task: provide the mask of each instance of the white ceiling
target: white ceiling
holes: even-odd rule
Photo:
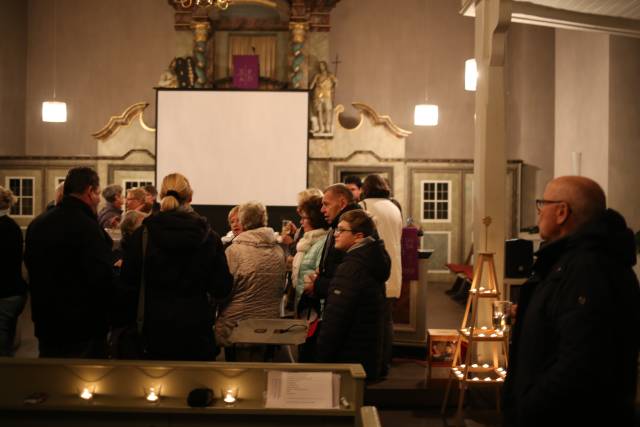
[[[624,18],[636,20],[640,20],[640,0],[513,0],[517,2],[529,3],[541,6],[570,11],[596,15]]]

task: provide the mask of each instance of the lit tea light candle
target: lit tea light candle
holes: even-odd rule
[[[485,376],[484,381],[491,381],[491,378],[490,377],[486,377]]]
[[[80,394],[80,398],[82,398],[84,400],[90,400],[94,397],[94,393],[92,388],[88,387],[84,387],[81,393]]]
[[[494,337],[498,336],[494,333],[493,333],[489,336]]]
[[[485,337],[485,334],[483,333],[479,333],[478,336],[481,337]]]
[[[465,364],[461,364],[460,367],[460,368],[464,368],[467,366]]]
[[[228,386],[230,387],[226,387],[222,389],[223,402],[227,405],[231,405],[237,403],[238,389],[237,387]]]
[[[482,365],[484,369],[485,368],[489,368],[490,365],[486,363]]]
[[[159,399],[160,390],[155,388],[156,387],[150,387],[146,395],[146,400],[150,402],[157,402]]]
[[[470,366],[473,368],[477,368],[478,366],[478,364],[475,364],[475,363]]]
[[[479,381],[479,377],[475,377],[471,380],[474,381]]]
[[[482,326],[481,329],[483,330],[487,330],[487,326]]]
[[[505,381],[501,378],[497,378],[496,381],[500,382]]]

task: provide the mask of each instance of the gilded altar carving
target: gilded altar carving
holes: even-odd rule
[[[109,138],[117,132],[122,127],[129,126],[136,117],[138,118],[143,129],[152,132],[156,130],[146,125],[143,119],[143,112],[149,104],[145,102],[139,102],[130,106],[121,114],[116,116],[112,116],[104,127],[98,131],[92,134],[93,137],[99,140],[103,141]]]

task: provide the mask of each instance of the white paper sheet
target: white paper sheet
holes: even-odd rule
[[[336,398],[339,394],[339,381],[339,376],[335,375],[331,372],[301,372],[269,371],[267,379],[267,393],[265,406],[269,408],[293,408],[316,409],[331,409],[337,406]]]

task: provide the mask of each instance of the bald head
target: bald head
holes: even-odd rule
[[[579,176],[563,176],[549,182],[544,193],[544,200],[557,202],[543,206],[539,213],[539,223],[541,235],[545,240],[554,240],[572,233],[595,218],[606,210],[606,197],[600,185],[591,179]]]

